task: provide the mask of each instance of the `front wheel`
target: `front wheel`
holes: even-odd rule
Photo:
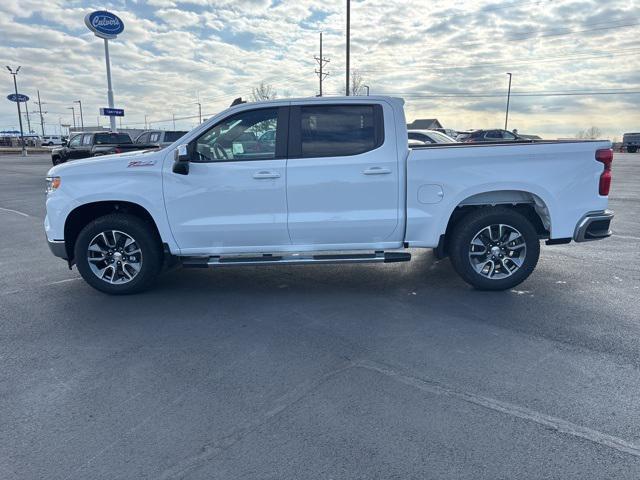
[[[453,267],[464,280],[476,288],[484,290],[503,290],[512,288],[524,281],[534,270],[539,259],[540,247],[537,233],[531,222],[523,215],[509,208],[497,207],[484,207],[470,213],[462,218],[451,234],[450,256]]]
[[[147,222],[135,216],[124,214],[111,214],[94,220],[82,229],[76,241],[74,253],[78,270],[86,282],[96,289],[109,294],[127,294],[140,292],[149,286],[159,273],[162,265],[162,251],[160,241],[155,233],[154,227]]]

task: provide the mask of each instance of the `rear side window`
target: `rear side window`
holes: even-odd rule
[[[164,141],[167,142],[173,142],[177,140],[189,132],[183,131],[167,131],[165,132]]]
[[[97,145],[106,144],[128,144],[132,143],[131,139],[129,135],[124,133],[96,133],[95,136],[95,142]]]
[[[320,106],[304,106],[300,108],[300,135],[301,147],[300,156],[304,158],[357,155],[375,149],[383,143],[382,108],[378,105],[324,105]]]
[[[86,145],[91,145],[91,135],[89,134],[90,135],[85,135],[83,136],[82,145],[88,146]]]

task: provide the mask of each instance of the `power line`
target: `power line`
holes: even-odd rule
[[[498,93],[479,93],[467,92],[445,93],[427,93],[427,94],[404,92],[384,92],[380,95],[399,96],[407,98],[493,98],[495,97],[504,98],[504,92]],[[525,92],[511,93],[511,97],[543,97],[566,96],[589,96],[612,95],[631,95],[640,94],[640,90],[632,91],[608,91],[604,92],[586,91],[545,92]]]

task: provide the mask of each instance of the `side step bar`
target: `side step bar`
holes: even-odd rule
[[[184,267],[195,268],[201,268],[227,266],[265,265],[284,264],[326,264],[349,263],[389,263],[410,261],[412,254],[403,252],[376,252],[374,253],[350,254],[324,254],[320,255],[306,254],[293,254],[279,255],[265,254],[257,257],[241,256],[184,257],[182,257],[182,263]]]

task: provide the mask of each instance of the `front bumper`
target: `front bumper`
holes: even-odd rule
[[[582,218],[576,227],[573,239],[577,242],[591,241],[606,238],[612,235],[612,231],[610,229],[611,222],[614,216],[614,212],[610,210],[606,210],[598,212],[591,212],[582,217]]]
[[[66,249],[65,240],[48,240],[48,244],[51,251],[55,256],[63,259],[68,260],[67,256],[68,257]]]

